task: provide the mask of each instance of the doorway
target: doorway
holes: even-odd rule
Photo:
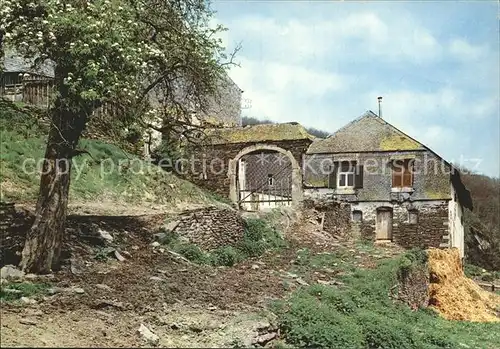
[[[392,225],[393,213],[391,208],[386,208],[385,207],[377,209],[376,222],[376,240],[392,240]]]

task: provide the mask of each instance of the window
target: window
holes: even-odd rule
[[[353,222],[362,222],[362,211],[356,210],[354,212],[353,210],[352,216]]]
[[[356,189],[363,188],[363,166],[356,166],[356,161],[344,161],[340,162],[334,162],[330,169],[328,176],[328,188],[339,188],[343,189],[348,188],[354,188]]]
[[[393,173],[392,180],[392,187],[394,188],[413,187],[413,161],[409,159],[404,160],[394,160],[392,164]]]
[[[412,210],[408,211],[408,216],[409,224],[417,224],[418,222],[418,212],[415,210]]]
[[[273,186],[274,184],[274,178],[272,174],[268,174],[268,186]]]
[[[347,161],[343,161],[340,165],[339,171],[337,177],[337,187],[340,188],[347,188],[354,187],[355,167],[351,165],[351,163]]]

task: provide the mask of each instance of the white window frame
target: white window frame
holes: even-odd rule
[[[269,187],[273,187],[274,185],[274,176],[272,174],[268,174],[268,185]]]
[[[355,184],[355,172],[354,168],[350,171],[339,171],[337,175],[337,188],[354,188]],[[341,176],[346,176],[345,185],[340,185],[340,182]],[[352,175],[352,185],[348,185],[348,176],[351,175]]]

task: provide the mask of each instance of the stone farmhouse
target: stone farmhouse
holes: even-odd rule
[[[193,182],[231,200],[241,210],[259,210],[282,206],[300,206],[312,201],[322,213],[322,226],[336,234],[353,234],[377,241],[391,241],[404,247],[457,247],[464,254],[464,238],[463,209],[473,207],[470,194],[461,181],[459,171],[426,146],[401,131],[374,113],[369,111],[346,125],[324,140],[311,135],[297,122],[241,127],[241,101],[242,91],[228,76],[220,82],[220,98],[212,100],[208,109],[204,113],[192,106],[192,123],[205,128],[196,143],[187,145],[187,151],[193,162],[182,175]],[[31,63],[14,56],[6,56],[4,63],[4,71],[1,77],[0,97],[47,106],[53,75],[53,66],[44,66],[38,71],[31,70]],[[148,157],[152,145],[158,144],[163,134],[156,132],[145,146],[144,157]]]
[[[459,171],[426,146],[407,135],[372,112],[368,111],[325,139],[318,139],[308,134],[304,127],[296,123],[272,124],[208,130],[203,141],[193,147],[192,152],[200,160],[189,175],[189,179],[201,186],[228,197],[242,210],[259,210],[282,205],[300,205],[306,200],[318,203],[328,202],[341,204],[342,208],[320,204],[325,210],[324,223],[333,227],[332,216],[348,216],[351,233],[377,241],[391,241],[404,247],[458,247],[463,256],[464,248],[463,209],[472,207],[471,196],[461,181]]]
[[[472,205],[470,194],[461,182],[459,171],[426,146],[407,135],[371,111],[349,123],[327,138],[313,142],[304,156],[304,177],[305,197],[324,198],[351,204],[352,223],[360,232],[362,236],[377,240],[390,240],[404,247],[423,246],[445,247],[449,246],[458,247],[463,256],[464,248],[464,238],[463,211],[464,207],[471,209]]]

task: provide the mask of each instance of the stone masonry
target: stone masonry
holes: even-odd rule
[[[430,202],[425,202],[385,204],[383,206],[392,208],[393,215],[392,222],[392,241],[405,248],[420,247],[426,248],[431,247],[439,247],[449,242],[448,221],[448,205],[446,201],[434,201]],[[353,227],[358,230],[363,238],[371,240],[375,240],[377,208],[383,205],[375,202],[376,203],[361,203],[352,205],[353,212],[358,211],[362,212],[362,221],[352,223]],[[409,216],[409,212],[414,212],[417,216],[417,222],[410,222]]]
[[[305,209],[315,209],[319,214],[324,231],[337,238],[348,239],[353,237],[351,233],[351,208],[349,204],[331,201],[304,200],[303,205]]]
[[[223,208],[211,207],[183,212],[176,227],[172,231],[194,244],[207,251],[215,249],[219,247],[235,245],[243,239],[245,228],[245,223],[238,211]]]
[[[230,182],[228,175],[228,168],[229,160],[231,160],[242,150],[257,143],[249,142],[247,143],[223,144],[220,145],[208,146],[193,150],[194,156],[201,161],[196,161],[193,171],[187,168],[186,178],[198,185],[225,197],[229,196]],[[311,142],[308,140],[287,140],[283,141],[269,141],[264,144],[269,145],[274,145],[284,149],[290,151],[299,164],[302,163],[302,156]],[[203,163],[205,163],[206,168],[205,177],[203,174]]]

